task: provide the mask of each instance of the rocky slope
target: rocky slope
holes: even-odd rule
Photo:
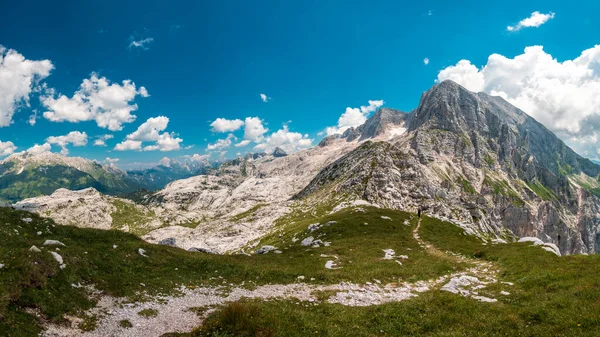
[[[324,139],[317,147],[288,155],[281,151],[265,154],[254,154],[226,162],[204,174],[171,182],[163,190],[138,196],[139,202],[153,211],[153,220],[161,223],[144,228],[157,228],[143,237],[152,243],[174,238],[177,246],[187,249],[198,248],[220,253],[234,251],[272,231],[279,220],[299,212],[332,211],[351,205],[368,204],[415,212],[420,206],[429,214],[449,220],[480,236],[512,238],[517,237],[535,237],[558,246],[562,254],[600,253],[600,166],[579,156],[548,130],[525,113],[498,97],[471,92],[451,81],[444,81],[424,93],[417,109],[409,113],[387,108],[379,109],[364,125]]]
[[[597,253],[600,239],[600,200],[597,196],[600,167],[576,154],[547,129],[526,114],[502,99],[481,93],[472,93],[452,81],[444,81],[423,94],[419,107],[408,116],[398,112],[398,119],[405,120],[407,132],[386,142],[366,143],[336,161],[319,173],[315,178],[296,198],[304,200],[330,198],[361,199],[387,207],[413,211],[420,207],[426,208],[428,212],[474,226],[482,232],[492,234],[506,234],[506,228],[519,237],[532,236],[557,245],[563,253]]]
[[[126,232],[145,233],[162,225],[151,210],[127,200],[103,195],[94,188],[89,188],[75,191],[60,188],[50,195],[27,199],[12,205],[15,209],[33,212],[52,219],[57,223],[64,225],[70,225],[85,228],[91,228],[107,230],[112,229],[119,229]]]

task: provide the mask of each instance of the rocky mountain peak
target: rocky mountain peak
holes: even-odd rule
[[[409,130],[415,130],[420,128],[448,130],[446,131],[460,132],[475,129],[487,132],[487,124],[485,118],[485,104],[479,99],[478,95],[472,92],[452,81],[447,80],[436,85],[423,94],[419,105],[412,115]]]
[[[274,157],[284,157],[288,155],[284,150],[279,147],[277,147],[273,150],[272,155]]]

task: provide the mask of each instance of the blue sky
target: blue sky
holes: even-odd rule
[[[384,100],[384,106],[410,111],[417,106],[421,93],[431,87],[436,79],[451,78],[471,89],[490,92],[511,86],[508,78],[497,78],[507,69],[514,71],[517,55],[534,55],[522,65],[531,69],[546,55],[558,61],[530,77],[547,82],[548,73],[568,68],[564,61],[574,60],[600,42],[600,4],[590,0],[585,4],[560,1],[505,1],[497,3],[470,1],[459,6],[447,1],[400,2],[394,1],[64,1],[59,4],[43,1],[4,2],[0,11],[0,42],[5,57],[9,49],[32,61],[49,60],[52,69],[26,94],[31,106],[23,105],[23,97],[0,85],[0,97],[4,96],[4,111],[11,98],[17,103],[10,125],[0,128],[0,142],[12,142],[14,151],[22,151],[48,142],[48,137],[67,135],[71,132],[85,133],[87,141],[83,142],[80,134],[50,140],[52,151],[61,151],[61,142],[71,155],[94,159],[119,158],[120,165],[136,162],[156,162],[163,157],[212,153],[213,158],[271,148],[279,143],[294,150],[318,143],[327,127],[340,127],[338,120],[350,106],[366,116],[370,112],[369,101]],[[574,107],[578,128],[552,121],[570,117],[569,97],[543,103],[540,99],[557,96],[545,91],[534,97],[524,97],[530,88],[521,85],[516,91],[506,92],[506,98],[534,115],[581,153],[591,158],[597,158],[600,103]],[[76,108],[64,112],[54,105],[61,95],[71,100],[84,80],[94,78],[124,87],[122,80],[129,80],[136,85],[125,90],[134,97],[125,101],[135,119],[102,125],[96,117],[79,117],[77,122],[63,121]],[[593,72],[594,64],[600,64],[600,52],[592,51],[582,69],[591,69],[591,75],[581,75],[573,81],[562,78],[583,99],[598,89],[600,70]],[[542,24],[508,30],[536,11],[548,16]],[[258,136],[246,135],[243,128],[257,125],[245,122],[248,117],[259,117],[264,132]],[[513,61],[500,66],[488,64],[488,57],[496,52]],[[240,121],[214,128],[210,125],[218,118]],[[98,135],[113,135],[105,142],[106,146],[94,146]],[[466,60],[477,68],[454,67],[461,60]],[[524,52],[528,46],[543,46],[543,52],[532,50]],[[130,142],[117,151],[115,147],[129,136]],[[246,138],[252,139],[246,147],[235,147]],[[38,113],[33,126],[29,122],[34,109]],[[239,129],[231,132],[212,132],[216,130],[229,130],[239,125]],[[484,78],[482,83],[472,81],[473,75]],[[562,108],[547,113],[548,106]],[[477,72],[487,65],[487,74]],[[99,95],[111,102],[117,98]],[[260,98],[260,93],[267,95],[266,103]]]

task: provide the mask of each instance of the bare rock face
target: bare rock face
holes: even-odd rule
[[[88,188],[81,190],[73,191],[65,189],[59,189],[49,196],[44,196],[26,199],[13,205],[16,209],[20,209],[39,214],[41,216],[51,218],[57,223],[63,225],[70,225],[85,228],[91,228],[107,230],[117,228],[126,231],[130,230],[126,223],[124,227],[118,226],[124,224],[115,224],[113,217],[115,213],[120,214],[116,205],[127,208],[125,216],[134,216],[137,214],[147,215],[152,213],[144,207],[136,204],[129,200],[112,197],[104,195],[93,188]],[[152,228],[160,226],[159,222],[148,215],[146,223],[136,223],[137,228]]]
[[[403,123],[408,131],[383,142],[367,142],[322,170],[308,186],[296,195],[296,199],[308,199],[318,191],[321,199],[325,190],[333,198],[344,194],[351,199],[361,199],[381,206],[413,211],[420,207],[426,208],[428,213],[467,224],[481,232],[502,233],[508,230],[518,236],[535,237],[558,246],[563,253],[594,253],[600,250],[600,200],[594,193],[600,185],[598,181],[600,167],[579,156],[547,129],[523,112],[500,98],[471,92],[451,81],[444,81],[423,94],[419,107],[408,116],[394,119],[389,111],[380,112],[357,130],[377,133],[381,123]]]
[[[102,229],[111,229],[112,223],[112,219],[111,215],[116,209],[114,205],[110,202],[109,198],[103,195],[93,188],[89,188],[84,190],[74,191],[63,189],[56,190],[52,195],[26,199],[14,205],[15,209],[21,209],[36,213],[42,216],[50,217],[58,223],[65,225],[72,225],[80,227]]]

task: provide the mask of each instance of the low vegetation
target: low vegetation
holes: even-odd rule
[[[364,207],[347,209],[332,215],[295,221],[291,218],[276,232],[264,239],[260,246],[270,244],[283,252],[278,254],[223,256],[188,252],[175,248],[148,244],[131,234],[54,225],[53,221],[20,211],[0,207],[0,263],[5,265],[0,271],[0,336],[34,336],[41,330],[39,319],[28,313],[27,308],[34,308],[49,322],[61,322],[65,314],[82,316],[85,310],[95,305],[85,288],[91,286],[110,295],[128,298],[132,301],[144,300],[149,295],[174,292],[179,285],[218,285],[225,280],[236,285],[245,281],[248,287],[271,283],[295,283],[301,274],[308,283],[328,284],[344,281],[363,283],[378,279],[386,283],[431,279],[464,269],[468,264],[457,264],[455,259],[433,256],[421,248],[411,236],[418,219],[409,213]],[[434,289],[409,300],[370,307],[349,307],[325,302],[307,303],[291,300],[264,301],[246,300],[228,304],[209,314],[203,326],[188,334],[171,334],[167,336],[524,336],[596,336],[600,334],[600,320],[597,314],[597,305],[600,301],[600,260],[598,256],[573,256],[559,257],[528,244],[490,244],[464,234],[462,228],[425,216],[420,229],[421,237],[442,251],[450,251],[471,258],[493,262],[500,267],[500,282],[511,282],[510,294],[498,298],[498,303],[485,303]],[[410,257],[402,265],[383,259],[383,249],[391,249]],[[299,242],[309,236],[332,243],[328,246],[313,247],[303,246]],[[339,270],[325,269],[322,255],[338,256]],[[66,266],[62,270],[49,251],[60,253]],[[66,246],[42,246],[46,239],[58,240]],[[150,309],[138,312],[150,319],[158,313]],[[85,326],[93,330],[96,320],[89,318]],[[323,225],[312,232],[308,231],[309,224]],[[37,253],[29,250],[33,244],[42,250]],[[120,326],[126,329],[131,322],[121,321]],[[146,257],[139,255],[138,248],[144,249]],[[33,218],[29,224],[24,218]]]

